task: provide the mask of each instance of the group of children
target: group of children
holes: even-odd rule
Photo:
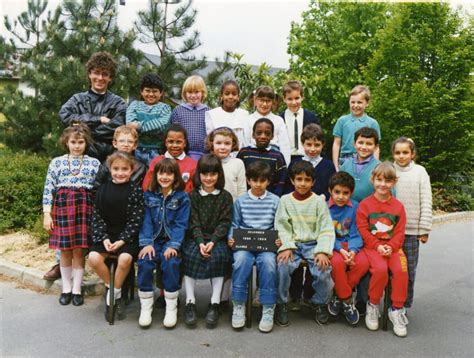
[[[394,142],[392,150],[394,163],[378,161],[378,144],[380,133],[377,122],[364,112],[370,98],[368,89],[357,85],[350,94],[351,114],[340,118],[334,129],[333,162],[321,157],[325,139],[317,116],[302,108],[303,89],[298,81],[289,81],[282,90],[287,109],[279,117],[271,112],[275,94],[271,87],[261,85],[254,93],[255,113],[250,115],[239,107],[240,95],[238,84],[231,80],[223,83],[220,93],[220,107],[210,110],[204,103],[207,92],[204,82],[198,75],[185,80],[182,91],[184,103],[173,110],[160,101],[164,88],[158,76],[150,74],[143,78],[141,89],[142,101],[131,102],[125,113],[121,103],[116,109],[107,106],[109,99],[117,99],[107,88],[115,72],[115,64],[108,53],[97,53],[89,61],[87,67],[91,88],[88,92],[76,95],[63,106],[60,113],[70,112],[61,141],[69,153],[52,160],[48,169],[43,199],[44,227],[51,232],[50,247],[60,250],[60,267],[63,289],[59,300],[62,305],[83,303],[81,289],[85,251],[89,250],[89,263],[108,287],[110,276],[105,260],[112,254],[118,257],[114,289],[115,305],[111,308],[106,294],[106,315],[112,308],[122,320],[125,316],[121,289],[135,258],[138,265],[137,283],[141,307],[139,326],[151,326],[156,289],[155,268],[161,273],[160,289],[167,306],[163,326],[170,328],[177,324],[178,295],[183,281],[186,295],[184,321],[189,327],[197,323],[195,290],[196,280],[211,279],[211,296],[205,324],[214,328],[218,322],[221,302],[229,299],[230,285],[233,308],[232,326],[239,329],[245,325],[245,305],[251,269],[256,265],[262,317],[259,326],[260,332],[270,332],[275,324],[288,326],[291,301],[300,302],[302,293],[314,309],[316,323],[327,324],[330,315],[342,313],[351,325],[357,324],[360,314],[353,301],[353,292],[357,285],[358,300],[366,309],[365,320],[368,330],[378,330],[378,306],[391,271],[392,290],[389,316],[397,336],[407,336],[405,307],[412,305],[419,241],[426,242],[431,228],[431,194],[429,178],[424,168],[414,163],[415,147],[412,139],[401,137]],[[234,229],[278,230],[277,252],[234,250]],[[91,99],[105,103],[90,107]],[[120,126],[112,126],[121,115],[123,120]],[[105,138],[112,132],[110,144]],[[368,279],[368,286],[358,283]]]

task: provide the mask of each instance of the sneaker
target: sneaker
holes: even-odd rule
[[[217,325],[219,317],[219,303],[209,304],[209,309],[205,318],[206,322],[208,328],[213,328]]]
[[[355,306],[358,312],[359,312],[359,316],[361,317],[365,316],[366,312],[367,304],[363,302],[356,302]]]
[[[274,323],[274,311],[275,305],[264,305],[262,309],[262,317],[259,324],[259,330],[264,333],[268,333],[272,331]]]
[[[328,304],[327,306],[329,314],[330,314],[333,316],[337,316],[340,314],[342,306],[342,303],[336,295],[334,295],[331,300]]]
[[[54,281],[60,278],[61,278],[60,264],[55,264],[50,270],[44,274],[43,279],[49,281]]]
[[[239,304],[235,302],[233,302],[232,322],[232,326],[234,329],[238,329],[244,327],[245,323],[245,305],[243,304]]]
[[[369,302],[367,302],[366,309],[365,322],[368,329],[373,331],[378,330],[379,326],[379,320],[380,314],[378,305],[374,305]]]
[[[185,323],[187,326],[191,326],[195,325],[197,321],[196,308],[195,304],[190,302],[186,304],[185,309]]]
[[[322,325],[327,323],[329,319],[328,309],[327,308],[327,304],[319,304],[315,305],[315,320],[318,324]]]
[[[355,325],[358,323],[359,319],[359,313],[355,307],[352,300],[349,302],[342,302],[342,310],[346,320],[350,325]]]
[[[301,310],[301,300],[299,299],[292,299],[288,304],[288,310],[291,311],[296,312]]]
[[[399,309],[394,309],[390,308],[388,314],[388,316],[393,325],[393,330],[395,334],[399,337],[405,337],[407,334],[407,330],[406,325],[409,323],[406,314],[405,308]]]
[[[289,325],[288,311],[288,307],[287,304],[282,303],[284,304],[277,304],[276,309],[276,315],[275,320],[278,326],[285,327]]]

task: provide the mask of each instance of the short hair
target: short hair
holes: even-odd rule
[[[215,136],[220,135],[227,137],[231,137],[232,141],[232,144],[231,151],[238,151],[239,149],[239,141],[237,136],[233,130],[227,127],[220,127],[210,132],[206,139],[206,147],[207,151],[212,153],[213,151],[213,144]]]
[[[117,66],[117,62],[113,58],[109,52],[102,51],[104,52],[97,52],[91,55],[91,56],[87,62],[86,65],[87,72],[90,73],[94,69],[104,69],[109,71],[111,79],[115,77]]]
[[[385,178],[387,180],[397,181],[397,178],[396,169],[393,163],[389,161],[385,161],[383,162],[378,164],[373,170],[371,176],[371,182],[373,183],[375,178],[381,176]]]
[[[295,179],[296,175],[303,173],[312,178],[313,182],[315,179],[315,170],[312,164],[308,161],[304,160],[300,160],[290,167],[290,177],[293,181]]]
[[[121,160],[128,163],[132,169],[133,170],[136,168],[137,164],[136,160],[134,157],[127,153],[122,151],[115,151],[115,152],[108,156],[106,162],[106,164],[110,171],[112,165],[114,161],[119,160]]]
[[[164,84],[160,77],[157,74],[153,73],[146,73],[142,78],[140,86],[140,90],[142,90],[146,87],[147,88],[154,88],[159,89],[160,92],[163,92],[164,88]]]
[[[121,135],[126,134],[130,134],[134,139],[137,143],[139,137],[138,133],[136,129],[130,126],[126,125],[122,125],[122,126],[117,127],[114,132],[113,140],[117,140],[117,138]]]
[[[354,137],[354,143],[359,137],[368,138],[373,138],[376,146],[377,144],[378,146],[378,134],[376,130],[372,128],[368,127],[363,127],[361,128],[355,132]]]
[[[410,138],[403,136],[402,136],[393,141],[391,148],[392,154],[394,153],[396,145],[399,144],[408,144],[412,153],[415,155],[416,155],[416,149],[415,142]]]
[[[84,139],[86,143],[85,151],[87,151],[94,141],[93,140],[90,128],[84,123],[79,121],[73,120],[70,126],[64,129],[59,140],[61,145],[69,152],[69,149],[67,143],[71,137]]]
[[[301,143],[305,144],[304,143],[306,140],[315,139],[323,143],[323,145],[325,141],[324,134],[322,128],[318,125],[314,123],[310,123],[304,127],[300,137]]]
[[[264,161],[260,160],[257,160],[251,163],[250,163],[246,169],[246,176],[247,180],[256,180],[262,178],[268,180],[270,183],[273,177],[273,173],[271,168],[269,164]]]
[[[369,102],[370,98],[370,91],[368,87],[361,85],[356,85],[351,91],[349,97],[349,98],[354,95],[356,95],[363,94],[366,101]]]
[[[333,190],[336,185],[338,185],[350,189],[351,193],[354,191],[355,185],[355,181],[353,177],[348,173],[343,171],[339,171],[330,177],[328,186],[331,191]]]
[[[163,138],[166,145],[166,139],[170,131],[171,132],[175,132],[182,133],[184,137],[186,144],[185,149],[185,153],[188,153],[189,148],[189,144],[187,132],[185,128],[179,124],[177,123],[172,123],[166,130],[163,135]]]
[[[202,101],[204,101],[207,96],[208,91],[205,83],[202,77],[197,75],[193,75],[193,76],[188,77],[185,81],[182,88],[181,94],[182,100],[187,101],[186,97],[186,93],[189,92],[202,92],[203,96]]]
[[[223,102],[222,97],[222,96],[226,86],[232,85],[233,86],[237,88],[237,94],[239,95],[239,99],[240,97],[240,88],[238,84],[235,80],[227,80],[222,83],[222,84],[219,91],[220,97],[219,102],[221,106]],[[236,105],[236,107],[238,107],[240,106],[240,98],[239,100]]]
[[[160,186],[157,180],[157,173],[169,173],[174,174],[173,190],[177,190],[181,191],[185,189],[185,184],[182,178],[178,164],[176,160],[171,158],[164,158],[158,162],[155,167],[153,171],[153,176],[149,188],[150,191],[156,191],[160,189]]]
[[[254,123],[252,130],[252,133],[255,133],[256,128],[258,124],[263,123],[269,124],[271,126],[272,134],[274,134],[274,126],[273,122],[269,119],[264,117],[260,118]]]
[[[254,95],[254,99],[257,98],[266,98],[272,100],[272,101],[276,99],[276,95],[272,87],[265,85],[261,86],[259,86],[255,91]]]
[[[283,95],[284,97],[289,93],[293,91],[299,91],[300,94],[303,98],[304,94],[304,90],[302,85],[300,81],[294,80],[289,80],[291,81],[287,81],[283,86]]]
[[[206,154],[199,159],[193,179],[193,184],[195,188],[199,188],[202,184],[200,174],[213,173],[218,173],[218,178],[215,188],[221,190],[225,187],[225,178],[223,169],[222,164],[219,158],[214,154]]]

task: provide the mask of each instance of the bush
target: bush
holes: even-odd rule
[[[473,195],[474,191],[473,182],[471,179],[472,172],[470,175],[451,175],[447,183],[433,183],[433,209],[446,212],[467,211],[474,210],[474,204]]]

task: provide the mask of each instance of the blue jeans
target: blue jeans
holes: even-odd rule
[[[232,289],[232,299],[240,304],[247,300],[248,290],[248,282],[254,262],[256,263],[258,280],[260,293],[260,303],[263,305],[272,305],[276,303],[277,293],[276,287],[277,283],[276,253],[271,252],[257,252],[238,250],[233,253]]]
[[[311,302],[314,304],[326,304],[329,302],[334,284],[331,277],[331,267],[321,271],[314,263],[314,248],[316,244],[314,241],[309,243],[296,243],[297,249],[293,251],[293,259],[284,264],[278,262],[278,303],[288,303],[289,293],[289,289],[291,281],[291,275],[299,266],[303,258],[307,261],[313,281],[312,286],[315,292],[311,298]]]
[[[159,151],[157,149],[140,147],[134,150],[136,151],[134,152],[136,159],[143,163],[148,167],[149,167],[150,163],[155,157],[159,155]]]
[[[181,257],[171,257],[168,261],[164,258],[163,254],[167,247],[166,242],[159,240],[155,240],[153,245],[155,250],[155,257],[151,259],[147,256],[144,258],[138,260],[138,264],[137,283],[138,287],[141,291],[148,292],[153,291],[153,281],[154,283],[153,273],[157,266],[159,264],[163,274],[163,283],[165,291],[170,292],[176,292],[181,288],[180,283],[180,269]]]

